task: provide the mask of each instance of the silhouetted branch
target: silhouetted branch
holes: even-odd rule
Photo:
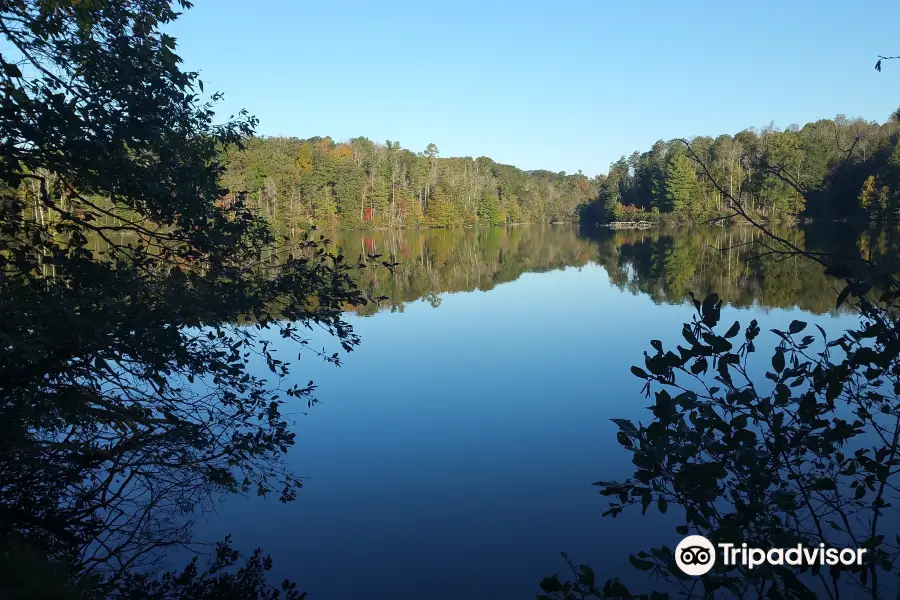
[[[900,59],[900,56],[879,56],[877,61],[875,65],[875,70],[881,73],[882,67],[882,61],[887,60],[893,60]]]

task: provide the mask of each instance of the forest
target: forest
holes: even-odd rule
[[[280,228],[314,224],[326,228],[396,227],[419,226],[446,227],[466,224],[545,223],[574,221],[580,208],[597,196],[597,182],[580,173],[572,175],[542,171],[525,172],[512,166],[498,164],[488,158],[440,158],[437,146],[431,143],[422,153],[401,148],[398,142],[388,141],[383,145],[361,137],[340,144],[328,137],[306,139],[267,137],[254,137],[246,141],[243,151],[233,148],[225,153],[223,184],[230,190],[249,193],[251,206]]]
[[[253,137],[247,140],[243,152],[233,147],[223,152],[224,186],[235,192],[247,191],[251,207],[280,227],[294,228],[314,224],[324,228],[395,228],[413,226],[443,227],[480,224],[631,221],[636,220],[698,222],[729,215],[723,191],[740,198],[749,212],[767,221],[790,221],[804,218],[894,220],[900,209],[900,114],[897,110],[884,124],[839,116],[798,126],[749,128],[734,135],[702,136],[687,140],[657,141],[650,149],[622,157],[610,165],[608,173],[591,178],[580,172],[526,171],[482,157],[444,158],[435,143],[416,153],[391,140],[381,145],[361,136],[339,144],[328,136],[311,138]]]

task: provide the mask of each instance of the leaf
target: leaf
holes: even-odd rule
[[[11,78],[21,78],[22,74],[19,68],[15,64],[5,63],[3,65],[3,70],[6,75]]]
[[[589,566],[585,565],[579,565],[579,571],[578,582],[591,588],[595,586],[595,575],[593,571]]]
[[[810,489],[818,491],[827,491],[836,489],[836,486],[834,480],[827,478],[823,477],[816,480],[811,484]]]
[[[882,59],[880,59],[876,62],[875,66],[875,70],[878,72],[881,72],[882,68]]]
[[[729,329],[724,336],[727,339],[731,338],[738,334],[740,330],[740,323],[736,320],[733,325]]]
[[[850,287],[848,284],[840,293],[837,298],[836,303],[836,309],[839,309],[846,299],[850,292]]]
[[[642,571],[648,571],[652,569],[654,565],[653,562],[638,558],[633,555],[629,555],[629,562],[636,568]]]
[[[668,504],[667,500],[662,496],[660,496],[657,501],[657,507],[660,513],[666,513]]]
[[[772,365],[776,372],[780,373],[784,370],[785,366],[785,360],[784,353],[780,351],[776,351],[772,358]]]
[[[807,323],[797,320],[793,320],[789,326],[789,331],[792,335],[800,332],[807,327]]]
[[[636,366],[631,366],[631,372],[636,376],[643,379],[650,379],[649,375],[642,369]]]

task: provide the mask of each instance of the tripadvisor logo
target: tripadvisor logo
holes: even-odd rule
[[[743,566],[749,569],[765,564],[778,566],[825,565],[862,565],[863,559],[866,549],[840,548],[826,548],[824,542],[817,547],[805,547],[801,544],[791,548],[776,548],[766,549],[749,547],[745,542],[738,546],[731,543],[720,543],[716,545],[703,536],[694,535],[684,538],[677,546],[675,552],[675,562],[680,570],[689,576],[700,576],[706,574],[715,566],[717,559],[717,545],[724,566]]]
[[[707,538],[697,535],[685,537],[676,547],[675,556],[676,565],[687,575],[698,576],[705,574],[712,569],[716,561],[715,549],[712,543]]]

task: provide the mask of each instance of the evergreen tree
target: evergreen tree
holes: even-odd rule
[[[498,225],[502,223],[499,198],[494,192],[485,192],[482,196],[479,204],[478,213],[478,219],[490,225]]]
[[[621,205],[620,199],[619,184],[618,178],[611,173],[601,184],[600,195],[600,202],[603,208],[603,214],[606,221],[609,222],[615,221],[617,207]]]
[[[454,205],[450,202],[448,193],[445,186],[441,185],[434,188],[432,197],[430,198],[426,212],[426,220],[429,225],[433,227],[449,227],[457,224],[457,217],[454,209]]]
[[[699,190],[696,176],[691,161],[679,147],[673,152],[668,165],[665,182],[666,195],[669,207],[672,211],[690,215],[696,212],[699,202]]]

